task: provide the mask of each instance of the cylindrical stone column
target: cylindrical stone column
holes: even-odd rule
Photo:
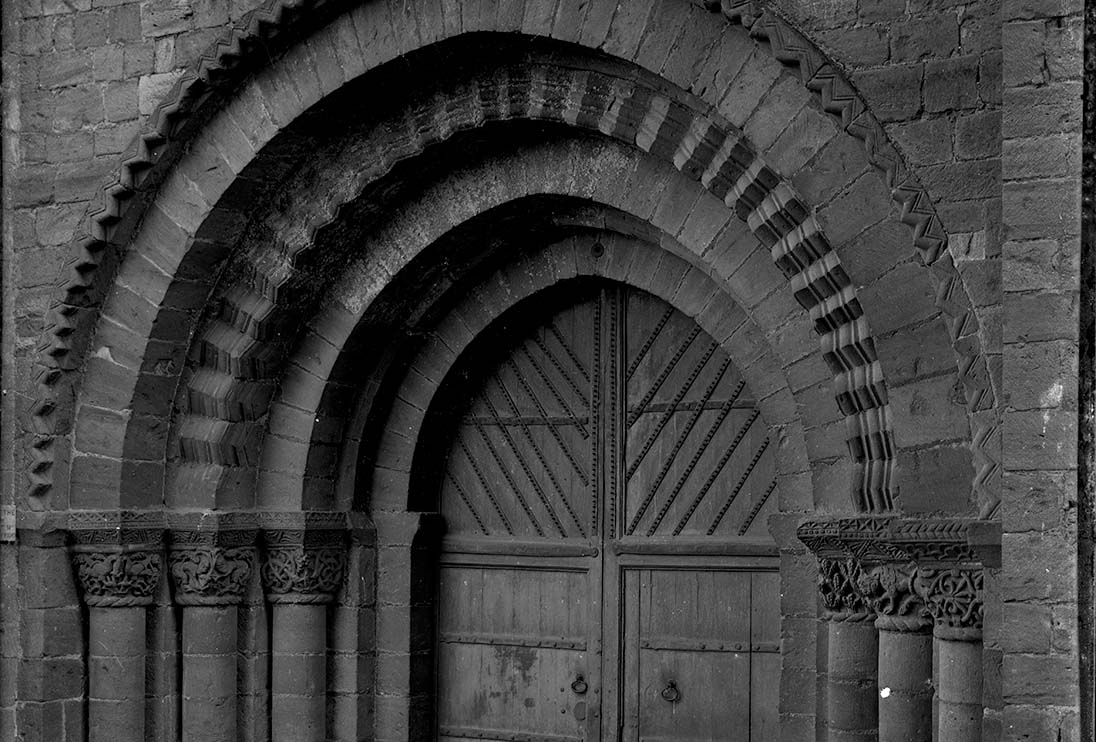
[[[160,553],[148,551],[119,551],[115,552],[77,552],[74,557],[88,612],[88,726],[90,742],[143,742],[145,738],[145,678],[146,606],[150,604],[161,569]]]
[[[880,616],[875,623],[879,633],[879,742],[932,742],[932,661],[933,655],[931,623],[927,621],[906,622],[887,616]]]
[[[172,530],[169,563],[175,591],[175,602],[182,607],[182,689],[181,724],[183,742],[234,742],[237,738],[237,608],[250,584],[254,559],[255,529],[220,527],[225,524],[203,522],[201,528]]]
[[[875,679],[878,661],[878,636],[874,624],[874,615],[858,613],[854,614],[832,614],[827,619],[828,633],[827,742],[866,742],[877,738],[878,717]]]
[[[136,532],[121,526],[121,514],[87,514],[73,530],[73,563],[88,613],[88,726],[90,742],[145,742],[146,612],[153,599],[162,569],[162,530],[144,529]]]
[[[327,679],[326,664],[327,636],[327,607],[341,586],[346,569],[345,518],[341,514],[301,513],[299,525],[280,523],[282,527],[264,529],[265,552],[261,570],[267,598],[272,605],[273,623],[271,639],[271,729],[273,742],[323,742],[327,737],[325,728]]]
[[[933,632],[939,665],[937,670],[938,694],[938,733],[936,742],[981,742],[983,721],[983,667],[981,630],[938,625]]]
[[[932,620],[919,596],[914,592],[912,582],[917,569],[914,564],[885,563],[876,565],[862,573],[860,584],[861,590],[877,615],[875,626],[879,633],[878,676],[878,730],[880,742],[932,742]]]
[[[936,689],[936,732],[933,742],[981,742],[983,719],[983,660],[982,655],[983,573],[980,566],[965,565],[951,568],[918,568],[916,586],[934,620],[933,639],[934,644]]]
[[[825,616],[827,639],[826,742],[867,742],[876,740],[878,726],[876,681],[878,661],[878,637],[874,624],[875,614],[864,599],[859,583],[863,569],[856,560],[843,558],[821,558],[820,563],[820,589],[827,612]]]

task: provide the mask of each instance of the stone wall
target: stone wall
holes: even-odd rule
[[[1004,381],[1007,404],[1003,420],[1004,438],[1002,620],[1004,726],[1007,739],[1026,740],[1083,738],[1078,728],[1077,579],[1077,345],[1080,237],[1080,150],[1082,10],[1080,1],[1016,0],[1002,3],[1002,38],[1006,49],[1003,71],[1002,166],[1005,239],[1003,250]]]

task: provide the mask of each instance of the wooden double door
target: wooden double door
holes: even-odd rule
[[[748,390],[727,354],[690,319],[649,294],[608,283],[578,286],[535,302],[478,346],[463,371],[440,479],[440,508],[447,521],[439,574],[437,668],[438,736],[439,740],[681,742],[708,740],[752,742],[775,740],[779,671],[779,580],[764,518],[775,505],[772,450]]]

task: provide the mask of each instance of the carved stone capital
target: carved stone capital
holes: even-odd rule
[[[981,637],[984,609],[984,576],[981,566],[962,566],[947,568],[918,568],[913,586],[924,602],[927,610],[934,620],[936,632],[949,638],[960,639],[973,639]]]
[[[67,523],[72,544],[71,548],[74,571],[85,603],[92,607],[127,607],[150,605],[153,601],[162,570],[163,519],[157,512],[78,511],[67,514]]]
[[[829,619],[846,621],[874,619],[874,612],[860,588],[863,570],[859,562],[851,558],[836,558],[824,557],[819,560],[819,592]]]
[[[267,598],[272,603],[327,603],[332,601],[342,584],[346,570],[346,549],[298,546],[267,549],[261,570]]]
[[[333,600],[344,580],[347,566],[346,519],[342,513],[297,513],[263,517],[265,550],[261,567],[261,574],[267,598],[272,603],[326,603]]]
[[[74,549],[72,557],[77,579],[85,603],[92,607],[121,607],[144,606],[152,603],[162,570],[162,560],[160,548],[117,547],[112,548]]]
[[[878,628],[896,631],[919,631],[931,625],[931,620],[921,597],[913,588],[918,568],[912,563],[898,564],[879,564],[861,569],[858,586],[867,603],[877,615],[876,624]]]
[[[250,585],[255,558],[255,546],[257,534],[253,518],[244,514],[215,514],[208,513],[195,516],[181,516],[169,522],[169,569],[175,591],[175,602],[181,605],[231,605],[241,601]]]
[[[177,603],[181,605],[227,605],[239,603],[244,596],[250,582],[254,559],[254,547],[223,547],[208,545],[179,548],[173,547],[169,552],[169,565]]]

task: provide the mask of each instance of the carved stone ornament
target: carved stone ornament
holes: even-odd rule
[[[345,578],[347,563],[346,537],[348,532],[346,514],[337,512],[301,512],[297,513],[264,513],[261,518],[265,551],[261,567],[261,575],[267,598],[272,603],[326,603],[333,600]]]
[[[981,567],[935,568],[918,568],[913,584],[914,589],[922,598],[928,611],[935,621],[937,632],[951,630],[959,639],[967,632],[971,637],[980,635],[983,625],[984,603],[984,577]]]
[[[163,516],[156,511],[72,511],[66,515],[74,570],[85,604],[94,607],[124,607],[152,604],[162,571]]]
[[[78,581],[85,603],[93,607],[118,607],[143,606],[151,604],[163,569],[160,549],[128,549],[119,547],[110,549],[84,549],[73,551],[73,561]]]
[[[965,520],[901,520],[893,523],[890,529],[890,541],[920,565],[951,564],[965,562],[978,562],[977,550],[969,543],[968,534],[973,521]]]
[[[170,549],[169,564],[177,603],[181,605],[221,605],[238,603],[246,593],[251,577],[254,560],[254,548],[250,546],[225,547],[214,545],[196,545]]]
[[[174,587],[176,604],[185,605],[230,605],[240,602],[250,586],[254,567],[257,530],[253,514],[240,512],[169,513],[169,569]]]
[[[261,569],[261,573],[268,600],[272,603],[326,603],[331,601],[342,585],[346,570],[346,550],[341,547],[319,547],[300,545],[267,548]]]
[[[824,558],[819,560],[819,589],[822,601],[831,619],[836,620],[863,620],[873,617],[873,611],[860,592],[859,583],[861,578],[862,568],[855,559]]]
[[[880,628],[896,631],[918,631],[931,625],[931,619],[922,600],[913,587],[917,571],[916,564],[901,564],[884,564],[861,570],[858,580],[859,592],[877,615],[876,625]]]
[[[871,559],[877,553],[880,559],[896,556],[886,546],[888,527],[892,520],[885,518],[864,517],[840,519],[832,521],[808,522],[801,524],[797,530],[797,537],[818,557]]]

